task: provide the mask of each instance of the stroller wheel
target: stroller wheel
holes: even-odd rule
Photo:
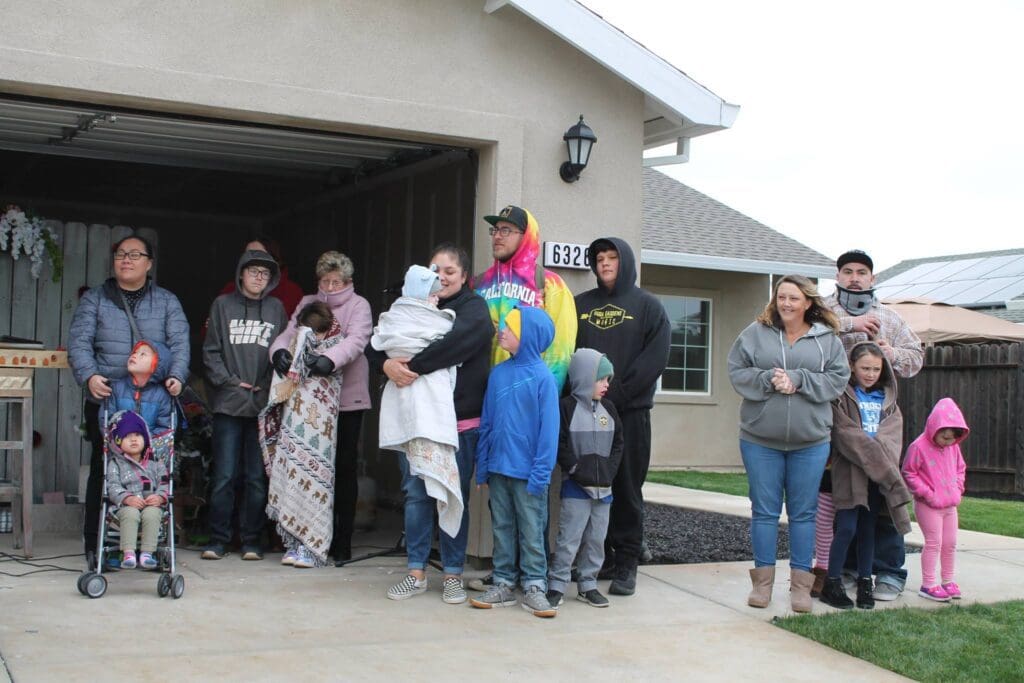
[[[158,580],[157,589],[158,596],[162,598],[167,596],[170,592],[172,587],[172,581],[170,575],[166,574],[161,574]]]
[[[85,571],[78,577],[77,582],[77,589],[82,595],[86,595],[86,588],[85,588],[87,580],[92,576],[92,572],[88,571]]]
[[[106,577],[98,574],[92,574],[84,582],[85,592],[87,596],[94,599],[102,597],[105,593],[107,588],[107,582]]]
[[[184,592],[185,586],[185,580],[183,575],[178,575],[174,577],[172,584],[172,596],[175,600],[181,598]]]

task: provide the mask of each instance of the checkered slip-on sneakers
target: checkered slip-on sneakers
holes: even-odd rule
[[[390,587],[387,592],[387,598],[394,600],[402,600],[410,598],[423,593],[427,590],[427,580],[418,581],[411,575],[407,575],[403,580]]]

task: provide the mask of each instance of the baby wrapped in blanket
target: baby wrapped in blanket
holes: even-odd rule
[[[421,478],[429,495],[437,500],[440,527],[450,536],[456,536],[460,527],[464,503],[462,499],[455,453],[458,447],[457,423],[453,397],[457,368],[452,367],[419,376],[411,385],[399,387],[389,380],[382,393],[379,429],[380,448],[402,451],[407,456],[410,473]],[[384,352],[391,358],[411,358],[451,330],[455,316],[455,311],[438,309],[436,293],[441,287],[437,272],[414,264],[406,273],[402,293],[387,312],[381,314],[370,341],[372,348]]]

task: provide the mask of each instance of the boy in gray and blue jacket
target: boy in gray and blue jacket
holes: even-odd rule
[[[613,366],[606,356],[593,349],[580,348],[572,356],[568,372],[571,395],[560,400],[561,429],[559,441],[558,462],[563,472],[558,538],[549,576],[548,602],[556,608],[561,604],[569,581],[573,559],[578,559],[577,599],[595,607],[608,607],[608,600],[597,590],[597,576],[605,557],[604,543],[608,528],[612,498],[612,485],[623,455],[622,429],[615,406],[606,396],[613,374]]]

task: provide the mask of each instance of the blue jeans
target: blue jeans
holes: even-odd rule
[[[837,510],[835,518],[835,533],[829,554],[828,578],[840,578],[845,559],[855,539],[858,578],[872,578],[872,560],[874,556],[874,542],[875,524],[883,501],[877,485],[873,482],[868,483],[868,507],[859,506],[849,509]]]
[[[488,479],[494,543],[493,559],[494,567],[494,583],[514,587],[518,579],[524,590],[534,585],[546,592],[547,588],[547,558],[545,553],[544,532],[547,516],[548,497],[546,486],[541,496],[534,496],[526,492],[527,481],[492,473]],[[515,558],[518,549],[518,566]]]
[[[790,567],[810,572],[813,553],[815,519],[819,486],[830,449],[829,442],[797,450],[783,451],[766,447],[741,439],[740,448],[749,483],[752,516],[751,533],[755,567],[776,565],[778,528],[784,494],[788,518],[791,558]]]
[[[407,568],[421,570],[426,568],[431,549],[436,507],[436,501],[427,495],[423,480],[415,476],[410,476],[407,458],[401,453],[399,460],[402,476],[402,486],[405,496],[404,510],[405,526],[405,537],[408,559]],[[474,469],[478,429],[475,428],[459,433],[459,450],[455,453],[464,507],[459,533],[454,538],[439,529],[439,542],[441,558],[445,574],[462,575],[464,567],[468,536],[470,486]]]
[[[232,514],[235,504],[236,478],[244,477],[243,497],[239,511],[239,533],[243,546],[259,547],[266,520],[265,512],[267,492],[267,480],[258,439],[257,417],[238,417],[215,412],[212,422],[212,464],[209,507],[210,544],[228,544],[232,535]]]

